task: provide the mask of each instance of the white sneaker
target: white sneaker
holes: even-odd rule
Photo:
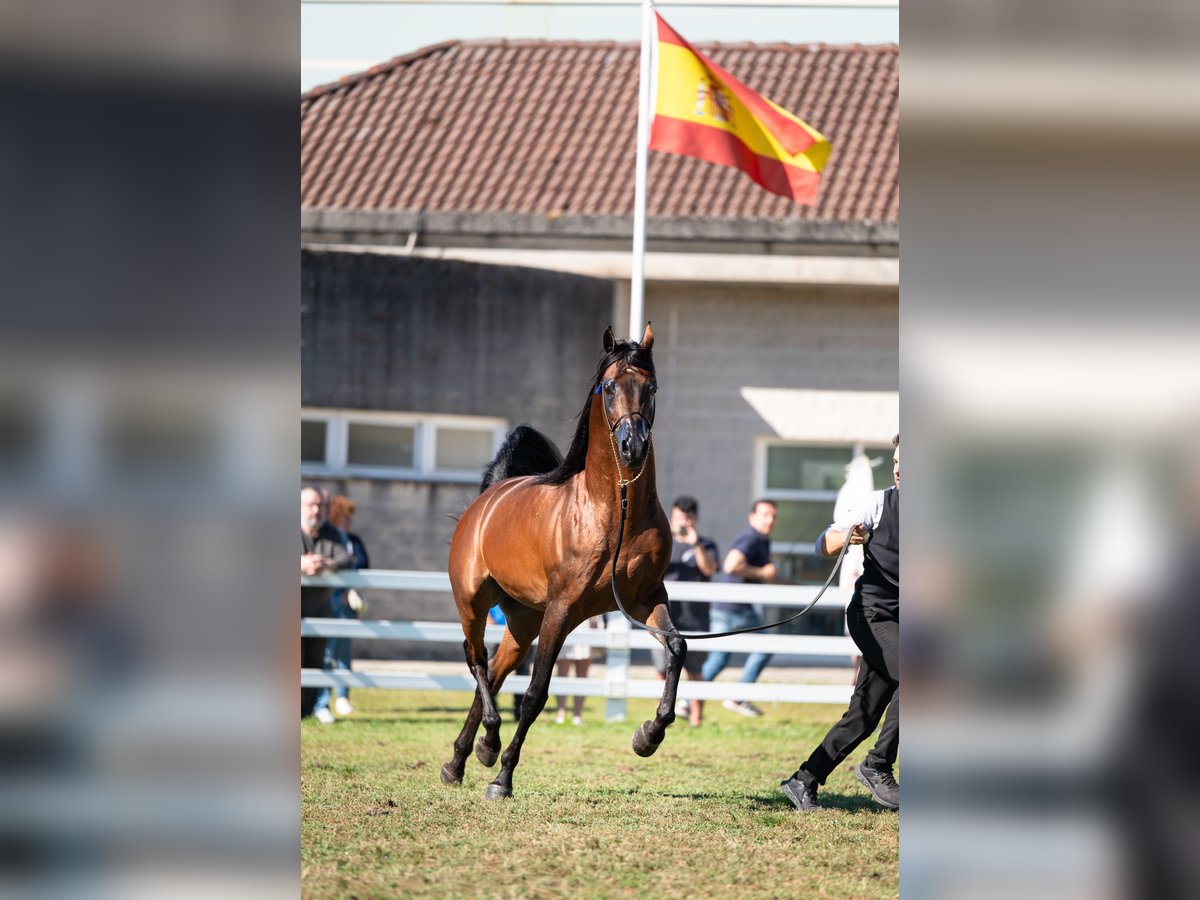
[[[763,715],[762,711],[747,701],[739,701],[727,700],[722,703],[723,708],[747,717],[759,717]]]
[[[555,720],[556,724],[565,724],[565,712],[561,711],[557,713]]]
[[[686,699],[678,702],[675,708],[676,716],[682,718],[690,718],[690,702]]]
[[[314,713],[314,717],[318,723],[327,725],[333,723],[334,719],[333,715],[328,708],[323,708],[318,710]]]
[[[583,725],[583,721],[581,717],[577,715],[572,718],[573,725],[579,726]]]
[[[353,708],[347,697],[338,697],[335,702],[334,707],[334,711],[341,716],[348,716],[353,712]]]

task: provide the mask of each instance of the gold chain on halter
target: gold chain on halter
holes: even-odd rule
[[[614,461],[616,462],[620,485],[622,487],[627,487],[637,481],[645,471],[646,467],[652,447],[652,433],[647,435],[647,455],[638,473],[631,479],[620,478],[621,470],[619,455],[615,439],[615,432],[610,430],[610,442],[614,452]]]

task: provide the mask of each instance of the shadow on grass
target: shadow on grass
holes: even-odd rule
[[[851,795],[820,791],[818,797],[821,808],[838,809],[853,813],[866,812],[876,814],[893,814],[898,811],[879,806],[870,796],[857,794]],[[794,809],[793,804],[781,791],[776,793],[760,794],[749,798],[751,804],[755,809],[776,811]]]

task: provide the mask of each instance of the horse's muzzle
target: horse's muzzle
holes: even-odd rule
[[[646,459],[649,446],[649,429],[645,420],[639,415],[635,415],[625,418],[618,426],[615,433],[618,450],[623,461],[630,466],[640,466]]]

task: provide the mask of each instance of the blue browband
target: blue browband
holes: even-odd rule
[[[604,383],[602,380],[595,388],[593,392],[595,394],[600,394]],[[657,383],[656,379],[651,379],[650,385],[652,391],[657,392]]]

